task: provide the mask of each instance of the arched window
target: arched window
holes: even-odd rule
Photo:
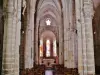
[[[50,40],[46,40],[46,57],[50,57]]]
[[[43,40],[40,40],[40,57],[43,57]]]
[[[53,56],[57,56],[57,49],[56,40],[54,40],[53,43]]]

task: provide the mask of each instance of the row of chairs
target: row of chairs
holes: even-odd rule
[[[22,70],[21,71],[21,75],[44,75],[45,71],[45,66],[43,65],[35,65],[34,68],[28,69],[29,68]]]
[[[29,68],[25,69],[21,70],[21,71],[20,75],[33,75],[33,68],[31,69],[27,69]]]
[[[53,66],[54,70],[54,75],[80,75],[78,73],[78,69],[76,68],[65,68],[64,65],[55,65]]]
[[[78,73],[78,69],[76,68],[64,68],[64,75],[80,75]]]
[[[62,65],[53,65],[54,71],[54,75],[64,75],[64,66]]]
[[[52,67],[54,75],[80,75],[78,73],[78,69],[76,68],[65,68],[64,65],[53,65],[53,69]],[[30,69],[25,69],[21,71],[21,75],[46,75],[44,74],[46,69],[45,65],[35,65],[34,68]]]

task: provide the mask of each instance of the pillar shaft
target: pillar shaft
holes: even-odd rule
[[[64,67],[68,67],[68,69],[70,65],[69,64],[69,31],[70,33],[69,28],[69,16],[68,9],[69,11],[68,4],[69,2],[65,0],[62,1],[63,7],[63,17],[64,31]]]
[[[34,14],[35,10],[34,12],[35,8],[35,4],[34,6],[32,5],[36,3],[34,1],[36,0],[29,0],[31,1],[27,1],[28,6],[27,4],[28,8],[27,6],[27,23],[26,34],[26,38],[25,51],[25,68],[32,68],[33,67],[34,59]]]
[[[94,59],[94,52],[93,39],[93,34],[92,23],[93,9],[93,2],[90,0],[84,0],[84,16],[86,31],[86,38],[87,52],[86,50],[87,54],[87,75],[95,75],[95,67],[94,64],[95,66]]]
[[[73,11],[72,4],[73,4],[72,0],[69,0],[68,6],[69,10],[66,12],[69,12],[69,31],[70,29],[69,36],[69,60],[70,68],[74,68],[74,61],[75,63],[74,58],[74,49],[75,51],[74,44],[74,35],[73,26],[74,28],[73,19],[73,13],[72,9]]]
[[[76,20],[77,24],[78,36],[78,66],[79,74],[82,75],[94,75],[95,73],[94,58],[94,52],[93,41],[93,37],[92,22],[93,8],[93,4],[91,0],[77,0],[76,3]]]
[[[19,75],[19,65],[20,67],[19,62],[19,53],[20,39],[20,34],[21,30],[20,32],[21,28],[21,0],[16,0],[15,4],[16,2],[15,6],[16,5],[17,12],[16,12],[14,17],[16,18],[16,28],[15,37],[16,35],[15,40],[15,49],[17,49],[13,52],[15,52],[15,72],[14,70],[15,74],[13,75]],[[16,16],[17,14],[17,18]],[[14,25],[14,24],[13,23],[13,25]]]
[[[86,55],[87,57],[86,50],[86,31],[84,30],[86,30],[84,21],[83,12],[81,12],[82,19],[81,17],[82,23],[82,39],[83,51],[83,64],[84,72],[83,70],[84,75],[87,75],[87,59]],[[82,11],[82,8],[81,9]]]
[[[82,47],[82,33],[81,20],[81,15],[80,11],[81,5],[80,7],[81,3],[80,5],[80,0],[75,0],[76,10],[76,19],[77,31],[78,45],[78,71],[80,75],[83,75],[83,60]]]
[[[3,4],[4,9],[3,7],[4,11],[4,33],[3,48],[3,54],[2,69],[2,75],[19,75],[19,48],[20,42],[19,44],[20,40],[20,36],[17,35],[20,35],[20,28],[21,24],[20,26],[21,22],[20,24],[21,17],[19,16],[21,12],[21,1],[19,0],[4,0],[4,6]]]
[[[63,31],[61,30],[63,30],[61,26],[63,25],[59,26],[59,64],[63,64],[63,46],[64,48],[63,43]]]
[[[83,74],[86,75],[87,75],[87,60],[86,47],[87,47],[86,44],[86,28],[84,18],[84,13],[83,8],[84,4],[83,6],[83,0],[80,0],[80,9],[81,19],[82,31],[82,48],[83,52],[82,50],[83,56]]]

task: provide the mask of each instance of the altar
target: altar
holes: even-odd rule
[[[52,67],[52,65],[56,64],[55,61],[55,59],[42,59],[41,65],[42,64],[43,64],[47,67]]]

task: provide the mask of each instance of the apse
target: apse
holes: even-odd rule
[[[40,45],[39,43],[40,49],[39,48],[40,53],[39,56],[42,57],[56,57],[57,55],[57,46],[56,37],[52,31],[45,31],[41,34],[40,39]]]

